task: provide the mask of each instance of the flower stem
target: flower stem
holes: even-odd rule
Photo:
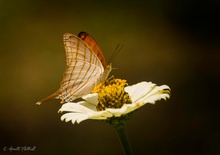
[[[115,128],[117,132],[119,138],[123,149],[124,155],[132,155],[132,151],[130,146],[128,140],[125,129],[125,125],[124,123],[120,123],[116,125]]]

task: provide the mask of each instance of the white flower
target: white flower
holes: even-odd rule
[[[154,104],[157,100],[165,99],[165,100],[170,97],[170,90],[169,86],[165,85],[159,86],[151,82],[140,82],[140,83],[130,86],[123,87],[126,94],[128,94],[131,100],[131,103],[125,103],[119,108],[106,108],[103,110],[97,110],[97,106],[99,102],[98,97],[98,93],[89,94],[83,97],[84,101],[82,101],[75,103],[66,103],[60,108],[59,112],[68,112],[61,116],[61,121],[65,120],[66,122],[70,121],[74,124],[75,122],[79,123],[87,119],[102,120],[107,120],[113,117],[120,117],[132,112],[133,111],[148,103]]]

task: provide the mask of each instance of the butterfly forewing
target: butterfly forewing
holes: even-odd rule
[[[91,91],[97,83],[99,83],[102,78],[104,74],[104,70],[103,63],[105,63],[105,57],[99,58],[102,54],[101,51],[98,46],[94,40],[91,36],[84,32],[87,35],[81,39],[78,37],[74,35],[68,33],[64,34],[63,40],[66,53],[66,69],[64,73],[63,78],[61,82],[60,87],[56,92],[44,99],[38,102],[37,104],[41,104],[41,103],[54,98],[63,100],[60,102],[67,102],[83,96],[91,92]],[[96,52],[92,51],[95,50]]]
[[[78,35],[78,37],[82,39],[91,49],[98,57],[102,64],[105,69],[106,66],[106,61],[104,56],[101,50],[96,42],[92,36],[85,32],[80,32]]]

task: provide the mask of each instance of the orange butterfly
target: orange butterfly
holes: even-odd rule
[[[105,80],[106,80],[112,68],[111,65],[106,65],[106,61],[102,52],[97,44],[93,38],[88,33],[84,32],[79,32],[78,37],[74,35],[68,33],[64,34],[63,39],[64,44],[66,53],[66,68],[61,82],[60,87],[56,92],[36,103],[36,104],[40,105],[42,103],[51,99],[61,99],[61,103],[72,101],[85,95],[90,93],[96,85]]]

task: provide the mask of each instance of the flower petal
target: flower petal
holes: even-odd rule
[[[70,122],[68,121],[73,120],[74,117],[74,120],[76,120],[77,117],[76,116],[74,113],[67,113],[61,116],[61,120],[64,121],[65,119],[65,122]],[[73,116],[73,115],[74,115],[75,116]],[[71,119],[71,117],[72,117],[72,118]],[[75,122],[76,121],[74,121],[74,122]]]
[[[163,86],[158,86],[154,87],[154,89],[141,99],[140,98],[139,102],[151,103],[154,104],[155,102],[155,101],[163,99],[165,99],[165,100],[170,97],[170,90],[169,86],[165,85],[161,85]]]
[[[136,102],[139,99],[143,97],[148,93],[154,88],[156,84],[155,84],[151,82],[142,82],[138,83],[134,85],[125,87],[125,91],[129,94],[132,100],[132,102]]]
[[[81,105],[82,104],[86,104],[85,101],[81,101],[77,103],[71,103],[71,102],[63,104],[59,111],[62,112],[64,111],[69,112],[84,113],[92,112],[94,110],[92,110],[85,106]]]
[[[111,108],[107,108],[106,111],[107,111],[112,114],[112,115],[116,117],[120,117],[121,115],[125,114],[125,113],[127,109],[127,107],[126,106],[122,106],[122,107],[117,109]]]
[[[73,125],[76,121],[76,123],[79,123],[87,119],[105,120],[106,119],[109,117],[112,117],[113,115],[107,111],[100,111],[92,110],[92,109],[87,107],[89,104],[91,107],[91,104],[85,101],[80,101],[82,102],[74,103],[66,103],[60,108],[59,112],[61,112],[65,111],[70,112],[62,115],[61,118],[62,122],[64,120],[67,122],[72,121]]]
[[[59,112],[63,112],[64,111],[69,113],[64,114],[60,117],[63,122],[64,120],[67,122],[71,121],[74,125],[74,123],[79,123],[87,119],[104,120],[114,116],[115,117],[120,117],[129,113],[139,108],[147,103],[149,103],[154,104],[156,100],[166,99],[170,97],[170,88],[166,85],[158,86],[155,84],[151,82],[140,82],[140,83],[130,86],[125,87],[125,91],[128,93],[131,98],[132,102],[131,104],[125,104],[120,108],[117,109],[113,108],[108,108],[102,111],[98,111],[96,110],[96,106],[98,103],[98,94],[96,93],[87,95],[82,98],[86,101],[82,101],[75,103],[71,102],[63,104],[59,111]]]
[[[98,94],[96,93],[92,93],[94,94],[89,94],[82,97],[84,100],[96,106],[98,103]]]
[[[82,121],[87,119],[88,118],[87,115],[80,113],[67,113],[61,116],[61,120],[64,121],[65,119],[65,122],[69,122],[70,120],[74,125],[75,122],[80,123]]]

